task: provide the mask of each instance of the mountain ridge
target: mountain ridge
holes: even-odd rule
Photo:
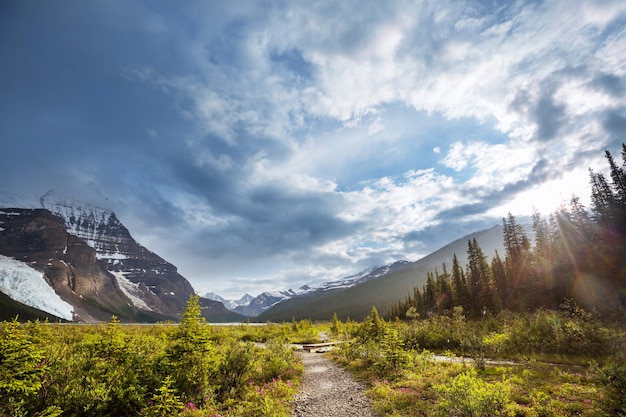
[[[226,300],[222,297],[214,293],[210,293],[204,296],[221,301],[230,310],[249,317],[255,317],[279,303],[297,297],[303,297],[318,291],[330,291],[353,286],[371,279],[373,279],[391,272],[399,270],[408,265],[409,261],[401,260],[385,265],[377,265],[371,266],[355,274],[334,280],[324,282],[317,284],[312,283],[304,285],[295,290],[292,289],[264,292],[255,297],[246,294],[242,299],[237,301]],[[240,302],[247,296],[251,298],[245,302]]]
[[[501,225],[496,225],[490,228],[477,231],[459,238],[445,245],[417,261],[410,263],[404,268],[348,288],[334,290],[326,292],[316,292],[304,297],[294,298],[278,303],[255,318],[259,321],[279,321],[295,319],[330,320],[335,313],[342,320],[349,318],[359,320],[365,318],[371,311],[372,307],[376,307],[380,312],[387,311],[392,305],[413,291],[414,286],[422,287],[426,282],[426,274],[442,267],[442,262],[451,267],[453,254],[456,254],[462,266],[467,262],[467,241],[475,237],[487,257],[494,256],[496,250],[503,252],[503,234]]]

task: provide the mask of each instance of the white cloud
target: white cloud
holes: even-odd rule
[[[557,176],[564,170],[579,172],[577,156],[603,146],[610,140],[602,125],[602,112],[626,106],[626,98],[600,90],[590,83],[600,72],[620,77],[626,74],[626,29],[613,29],[615,19],[626,10],[622,1],[592,3],[581,1],[505,2],[498,8],[486,8],[476,2],[440,1],[424,2],[329,2],[271,4],[251,3],[230,5],[219,13],[211,4],[186,12],[195,29],[181,28],[167,19],[152,16],[143,24],[152,32],[174,34],[194,68],[187,72],[161,72],[147,65],[123,72],[126,77],[152,83],[168,93],[196,130],[186,137],[186,150],[194,166],[210,180],[229,182],[217,197],[196,182],[177,193],[162,185],[154,187],[173,199],[172,205],[184,212],[186,225],[197,231],[225,230],[224,244],[237,247],[239,227],[262,239],[266,231],[280,228],[285,216],[311,202],[329,205],[323,215],[361,226],[355,230],[282,250],[287,254],[274,254],[264,247],[253,253],[254,242],[245,242],[249,265],[230,264],[219,271],[235,280],[276,277],[283,283],[294,279],[298,272],[311,278],[338,276],[368,259],[416,256],[402,236],[439,225],[443,211],[458,209],[460,218],[466,205],[478,205],[473,218],[501,216],[498,210],[529,210],[528,201],[554,202],[555,190],[580,187],[581,175],[573,183]],[[401,166],[382,174],[367,163],[389,158],[391,167],[401,153],[421,137],[421,125],[402,132],[386,112],[393,106],[406,106],[442,117],[441,140],[412,148],[429,155],[430,164],[421,158],[414,171]],[[499,138],[472,137],[444,126],[447,119],[491,126],[502,134]],[[200,277],[208,262],[215,269],[221,260],[204,259],[192,274]],[[284,204],[252,200],[264,192]],[[452,178],[438,171],[443,166],[460,174]],[[284,232],[307,238],[305,229]],[[539,111],[541,102],[552,114]],[[158,130],[152,128],[145,130],[150,137]],[[545,181],[545,187],[531,183]]]

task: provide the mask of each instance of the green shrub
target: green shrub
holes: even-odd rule
[[[175,391],[172,387],[174,381],[168,376],[164,381],[161,387],[158,388],[147,407],[141,410],[141,417],[167,417],[176,415],[183,410],[184,406],[179,397],[175,395]]]
[[[626,417],[626,352],[614,358],[602,367],[596,370],[600,381],[604,388],[605,394],[604,407],[606,411],[611,415],[622,417]]]
[[[33,342],[30,336],[18,322],[15,320],[0,327],[0,414],[17,415],[23,412],[27,405],[27,400],[35,395],[42,386],[41,380],[46,369],[43,365],[43,350]]]
[[[388,326],[385,330],[381,345],[382,351],[375,365],[381,375],[387,375],[393,377],[400,375],[404,366],[409,362],[409,355],[404,349],[403,342],[399,339],[398,334],[395,328]]]
[[[252,370],[254,366],[254,358],[255,354],[253,345],[249,343],[233,342],[229,347],[224,359],[219,365],[217,375],[220,382],[217,392],[218,400],[223,401],[229,398],[235,397],[241,392],[242,388],[251,375]]]
[[[437,407],[438,414],[441,416],[470,417],[491,417],[495,416],[506,415],[506,408],[512,405],[510,398],[510,387],[506,382],[496,383],[487,383],[478,378],[475,370],[472,369],[459,375],[452,379],[449,384],[435,386],[435,390],[440,394],[441,399]]]

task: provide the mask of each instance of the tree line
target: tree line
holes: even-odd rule
[[[415,286],[413,293],[390,308],[387,314],[389,318],[409,319],[426,318],[433,315],[452,314],[455,307],[471,318],[479,318],[489,314],[496,314],[503,309],[518,312],[534,311],[540,308],[557,308],[563,305],[579,305],[603,318],[623,319],[626,305],[626,265],[623,261],[626,253],[626,144],[622,144],[622,167],[618,166],[610,152],[604,151],[610,170],[610,178],[590,169],[591,209],[585,208],[577,196],[572,196],[568,206],[562,206],[546,218],[536,211],[532,215],[532,243],[524,228],[510,212],[503,220],[504,254],[498,253],[489,261],[475,238],[468,241],[468,263],[462,268],[455,253],[450,270],[444,262],[441,271],[436,270],[427,274],[426,284],[421,288]]]

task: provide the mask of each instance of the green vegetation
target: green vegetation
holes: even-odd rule
[[[463,270],[455,254],[450,272],[444,263],[441,271],[429,272],[423,289],[415,287],[413,293],[390,309],[387,316],[392,322],[385,322],[374,308],[368,318],[352,332],[352,339],[335,352],[335,359],[369,382],[374,405],[379,414],[393,416],[446,416],[467,417],[490,416],[626,416],[626,333],[624,329],[626,271],[623,261],[626,251],[626,171],[616,165],[610,153],[606,152],[611,174],[610,182],[601,174],[591,172],[592,209],[590,213],[572,196],[569,209],[562,207],[546,221],[538,212],[533,215],[534,247],[512,214],[503,220],[505,257],[498,254],[489,263],[475,238],[467,242],[468,265]],[[626,166],[626,144],[621,156]],[[467,361],[455,355],[469,355],[472,359]],[[334,320],[333,328],[341,329],[341,324]]]
[[[509,417],[608,416],[626,417],[626,332],[624,325],[626,230],[626,174],[607,153],[613,182],[609,184],[601,174],[591,173],[594,207],[590,214],[572,197],[570,210],[562,208],[547,221],[534,215],[534,248],[513,215],[504,220],[505,259],[495,256],[489,264],[476,240],[468,241],[468,265],[463,271],[455,255],[450,272],[445,266],[428,274],[426,285],[395,305],[385,320],[374,306],[362,322],[341,321],[335,313],[331,322],[319,325],[307,320],[261,326],[208,327],[197,296],[190,298],[180,325],[122,326],[115,317],[107,325],[72,325],[7,322],[0,323],[0,415],[15,416],[289,416],[291,400],[298,388],[302,367],[289,344],[317,342],[321,331],[344,343],[332,353],[335,360],[367,382],[375,410],[383,416]],[[622,156],[626,164],[626,144]],[[252,342],[264,342],[264,348]]]
[[[566,305],[559,311],[540,310],[534,313],[504,313],[486,320],[467,320],[458,307],[453,316],[434,316],[425,320],[399,321],[388,322],[380,318],[375,308],[363,323],[351,326],[351,340],[332,353],[335,359],[370,385],[369,393],[376,411],[385,416],[455,416],[460,417],[493,416],[626,416],[626,364],[623,353],[626,349],[626,333],[621,326],[600,323]],[[334,327],[347,327],[339,321]],[[441,352],[437,357],[432,351]],[[472,358],[463,358],[460,353]]]
[[[167,324],[145,325],[121,325],[116,318],[104,325],[45,325],[37,322],[24,324],[16,321],[0,323],[0,415],[15,416],[170,416],[179,414],[186,416],[289,416],[289,402],[297,390],[303,366],[287,343],[290,338],[307,338],[312,330],[310,323],[296,323],[295,329],[291,324],[259,326],[212,327],[203,322],[197,296],[191,298],[180,325]],[[267,342],[267,349],[254,344],[253,339]]]

